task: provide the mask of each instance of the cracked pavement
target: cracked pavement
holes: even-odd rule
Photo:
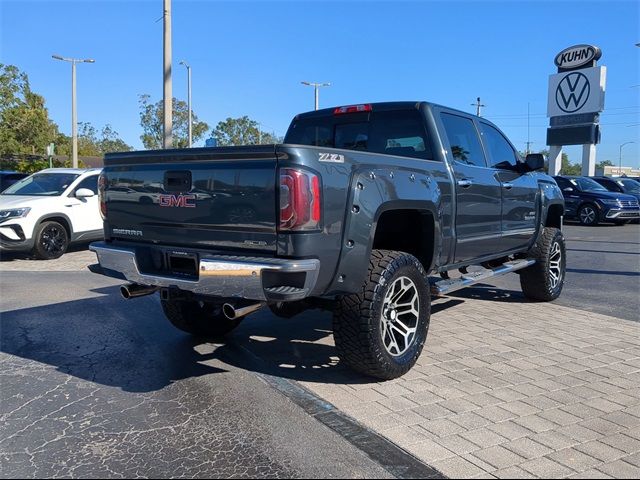
[[[640,231],[635,224],[620,229],[567,226],[569,265],[564,295],[552,304],[526,302],[519,291],[518,276],[507,276],[435,301],[429,339],[419,363],[407,376],[392,382],[371,382],[340,365],[332,342],[330,314],[311,311],[285,321],[264,310],[246,319],[225,344],[201,343],[174,329],[164,318],[156,296],[122,301],[114,281],[85,272],[86,265],[95,261],[91,252],[75,251],[54,262],[38,262],[21,258],[0,262],[0,476],[13,477],[388,477],[390,473],[271,387],[264,377],[292,380],[448,476],[469,478],[558,477],[638,478],[640,470],[640,345],[637,291],[640,287]]]
[[[232,365],[243,361],[226,359],[243,353],[214,343],[200,343],[173,328],[164,317],[155,296],[128,303],[120,298],[115,282],[86,272],[4,272],[0,276],[1,297],[0,410],[0,469],[2,477],[25,478],[58,477],[125,478],[150,477],[227,477],[236,478],[327,477],[331,478],[390,477],[384,469],[339,436],[322,425],[256,375]]]

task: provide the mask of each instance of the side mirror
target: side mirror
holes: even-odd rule
[[[528,154],[525,159],[525,163],[529,171],[535,171],[544,169],[544,165],[545,161],[543,154]]]
[[[571,187],[567,187],[562,190],[562,191],[568,193],[570,193],[574,191],[575,190]]]
[[[75,193],[75,197],[80,199],[85,198],[89,198],[94,196],[94,192],[92,190],[85,188],[80,188],[82,189],[78,189]]]

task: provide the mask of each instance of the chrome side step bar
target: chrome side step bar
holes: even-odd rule
[[[498,276],[517,271],[533,265],[536,261],[532,259],[522,259],[505,263],[493,269],[463,274],[460,278],[452,279],[440,280],[431,284],[431,291],[432,295],[446,295],[457,290],[464,288],[492,277]]]

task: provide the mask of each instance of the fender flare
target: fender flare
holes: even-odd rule
[[[396,210],[415,210],[427,212],[432,215],[434,222],[435,249],[441,248],[438,242],[441,242],[441,216],[440,208],[442,195],[436,181],[425,171],[390,167],[370,168],[355,171],[351,180],[351,186],[346,208],[341,250],[333,280],[328,289],[329,294],[337,293],[356,292],[360,289],[368,268],[368,261],[372,249],[378,221],[385,212]],[[433,255],[434,262],[437,255]]]

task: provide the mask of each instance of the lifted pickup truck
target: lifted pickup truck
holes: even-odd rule
[[[485,119],[426,102],[396,102],[345,106],[296,115],[281,145],[109,153],[99,184],[106,241],[91,245],[100,262],[92,270],[130,282],[120,289],[126,299],[158,292],[165,315],[178,328],[195,335],[216,336],[230,332],[248,314],[267,305],[275,314],[290,317],[307,308],[324,308],[334,311],[334,338],[340,358],[357,371],[383,379],[399,378],[415,364],[426,341],[430,316],[430,295],[441,295],[498,274],[518,271],[526,298],[548,302],[560,296],[565,275],[565,246],[561,230],[564,207],[562,194],[554,180],[541,171],[545,162],[541,155],[528,155],[525,162],[497,127]],[[463,273],[458,278],[448,278],[453,269]],[[430,285],[429,273],[442,278]],[[485,268],[467,271],[474,264]]]

